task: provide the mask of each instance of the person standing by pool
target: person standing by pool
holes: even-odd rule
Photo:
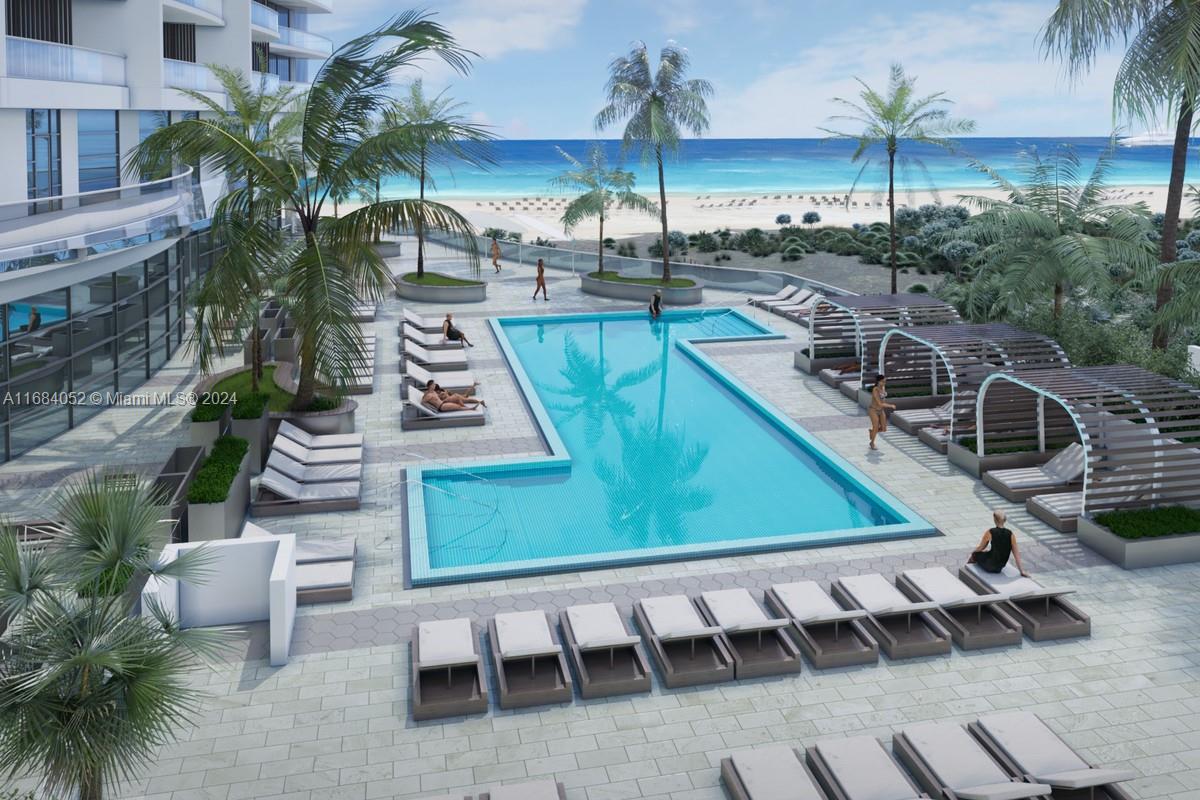
[[[443,343],[447,341],[460,341],[468,347],[473,347],[463,332],[454,326],[451,313],[447,313],[442,325],[442,329]]]
[[[492,237],[490,253],[492,259],[492,263],[496,273],[501,271],[499,260],[501,256],[501,251],[496,237]]]
[[[652,319],[657,319],[661,316],[662,310],[661,306],[662,300],[662,291],[660,289],[655,291],[655,292],[651,299],[649,308],[650,314]]]
[[[532,299],[536,300],[539,289],[543,294],[544,299],[548,302],[548,297],[545,279],[545,273],[544,262],[542,258],[538,258],[536,265],[537,269],[535,290]]]
[[[872,450],[876,450],[876,438],[879,433],[886,432],[887,428],[887,411],[897,408],[894,404],[887,403],[886,376],[878,373],[871,391],[871,401],[868,411],[871,424],[870,431],[870,441],[869,445]]]
[[[31,333],[37,330],[41,327],[42,319],[38,307],[34,306],[30,308],[29,321],[27,331]]]
[[[1010,553],[1022,577],[1029,577],[1022,564],[1015,535],[1006,525],[1006,512],[998,510],[993,513],[994,527],[984,532],[981,542],[968,558],[968,563],[976,565],[988,573],[1000,573],[1008,563]]]

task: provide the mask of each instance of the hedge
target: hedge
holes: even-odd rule
[[[1172,506],[1150,509],[1135,509],[1106,512],[1095,515],[1095,521],[1112,531],[1116,535],[1125,539],[1135,539],[1150,538],[1200,532],[1200,511],[1182,506]]]
[[[241,462],[250,444],[244,439],[232,436],[222,436],[215,440],[211,452],[200,466],[188,491],[188,502],[200,504],[223,502],[228,496],[231,485],[238,473]]]
[[[240,396],[233,406],[232,417],[239,420],[253,420],[261,417],[271,398],[270,393],[261,392],[257,393],[248,393]]]
[[[217,421],[222,418],[227,407],[227,404],[205,403],[201,403],[196,405],[192,413],[191,420],[196,423]]]

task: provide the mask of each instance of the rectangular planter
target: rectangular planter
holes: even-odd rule
[[[1126,539],[1118,536],[1089,517],[1083,515],[1078,519],[1077,534],[1080,542],[1126,570],[1196,562],[1200,561],[1200,532],[1139,539]]]
[[[1050,451],[1044,453],[1036,451],[997,454],[980,457],[974,451],[964,447],[956,442],[948,442],[946,454],[950,462],[977,478],[985,471],[999,469],[1015,468],[1036,466],[1044,463],[1054,456],[1054,452]]]
[[[160,537],[163,543],[185,541],[187,528],[187,510],[186,493],[204,455],[204,449],[197,446],[177,447],[163,466],[154,480],[155,488],[164,492],[163,520],[161,524]]]
[[[292,363],[296,363],[299,343],[296,337],[294,328],[283,326],[278,329],[273,343],[274,355],[274,360]]]
[[[268,305],[260,314],[259,327],[274,332],[280,327],[283,317],[283,312],[281,307]]]
[[[262,359],[264,362],[273,360],[272,355],[272,350],[274,339],[276,335],[276,330],[272,328],[268,328],[258,327],[257,332],[261,340]],[[252,361],[251,341],[249,335],[243,345],[243,364],[248,367]]]
[[[190,441],[191,445],[203,448],[204,453],[208,452],[214,441],[228,429],[230,420],[231,406],[227,406],[224,413],[220,419],[209,422],[199,422],[189,421]]]
[[[229,490],[227,498],[221,503],[188,503],[188,541],[207,541],[237,537],[246,515],[250,497],[250,473],[249,469],[250,451],[247,450]]]
[[[250,474],[255,475],[260,474],[269,455],[270,441],[268,433],[270,414],[269,409],[265,407],[262,414],[259,418],[246,420],[242,419],[231,419],[231,435],[246,439],[249,444],[249,454]]]

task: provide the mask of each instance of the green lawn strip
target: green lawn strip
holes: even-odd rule
[[[290,410],[294,395],[283,390],[274,381],[274,373],[276,366],[266,365],[263,370],[263,376],[259,385],[259,391],[267,396],[267,406],[270,412],[282,412]],[[214,394],[229,394],[240,399],[252,395],[249,369],[238,372],[221,380],[212,387],[210,392]],[[338,402],[330,398],[318,396],[308,410],[313,411],[325,411],[337,408]]]
[[[1100,513],[1095,516],[1095,521],[1105,527],[1121,538],[1132,539],[1152,538],[1179,534],[1200,532],[1200,510],[1178,506],[1150,509],[1132,509]]]
[[[404,274],[401,279],[407,283],[423,286],[476,286],[481,285],[483,281],[463,279],[434,272],[426,271],[421,277],[414,273]]]
[[[651,286],[659,288],[690,288],[696,285],[693,280],[685,278],[673,278],[665,283],[658,277],[637,277],[623,276],[615,272],[606,271],[602,273],[596,272],[589,273],[588,277],[609,282]]]

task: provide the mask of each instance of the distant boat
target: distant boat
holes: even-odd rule
[[[1121,137],[1118,140],[1119,145],[1126,147],[1159,146],[1174,146],[1175,132],[1163,130],[1154,130],[1131,136]]]

